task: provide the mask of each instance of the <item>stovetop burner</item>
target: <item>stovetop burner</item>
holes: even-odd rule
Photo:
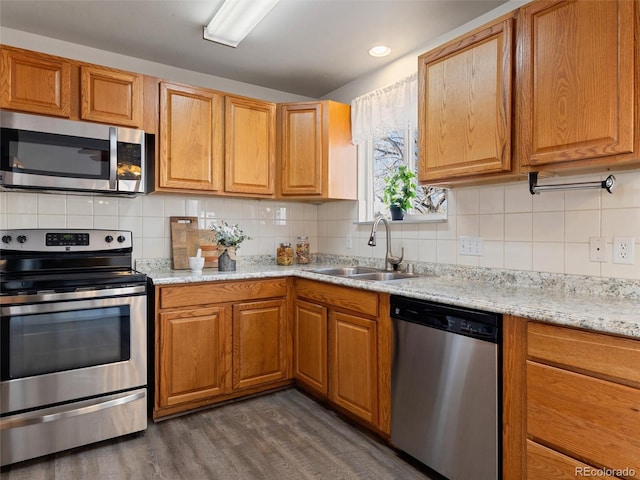
[[[45,291],[68,292],[83,289],[100,289],[118,286],[146,284],[146,275],[132,269],[132,234],[128,231],[57,229],[52,230],[36,229],[0,231],[0,295],[5,296],[20,293],[33,293]]]

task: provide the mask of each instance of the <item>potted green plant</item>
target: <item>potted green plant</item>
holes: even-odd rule
[[[405,165],[401,165],[395,172],[384,178],[383,200],[390,210],[392,220],[402,220],[406,211],[412,208],[412,201],[416,196],[416,184],[414,180],[417,175]]]

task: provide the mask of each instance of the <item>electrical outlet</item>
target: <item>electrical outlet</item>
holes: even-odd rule
[[[352,235],[347,235],[345,239],[345,248],[348,249],[352,249]]]
[[[482,237],[462,236],[458,237],[458,252],[460,255],[479,256],[483,255]]]
[[[635,239],[634,237],[613,237],[613,263],[620,264],[629,264],[631,265],[635,263],[634,253]]]
[[[590,237],[590,262],[607,262],[606,237]]]

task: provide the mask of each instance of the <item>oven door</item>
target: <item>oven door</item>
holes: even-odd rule
[[[140,286],[71,293],[55,293],[40,295],[22,296],[20,304],[1,306],[1,354],[0,413],[4,414],[126,390],[146,385],[147,380],[146,341],[146,317],[147,310],[145,286]]]

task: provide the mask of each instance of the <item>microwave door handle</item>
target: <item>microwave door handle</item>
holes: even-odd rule
[[[109,127],[109,141],[110,145],[109,166],[109,190],[116,190],[117,174],[117,127]]]

